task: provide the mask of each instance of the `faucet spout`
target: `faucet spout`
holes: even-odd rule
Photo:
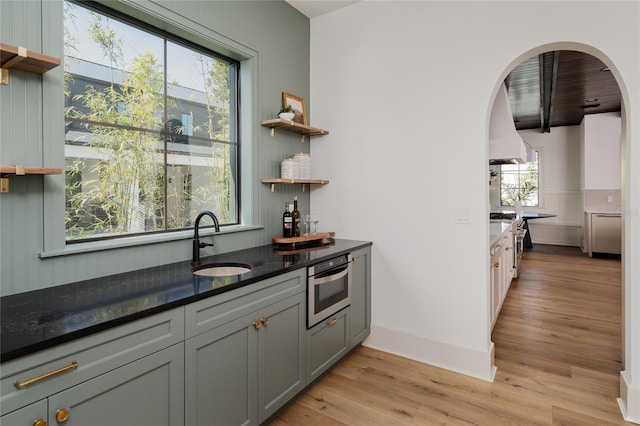
[[[194,231],[192,255],[192,264],[196,265],[200,264],[200,249],[206,246],[214,246],[210,243],[201,243],[199,237],[199,231],[200,223],[201,219],[205,216],[209,216],[213,220],[214,224],[215,231],[218,232],[220,231],[219,224],[217,217],[210,211],[207,210],[200,212],[196,218],[194,226]]]

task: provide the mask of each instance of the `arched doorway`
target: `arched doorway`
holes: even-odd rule
[[[629,98],[624,84],[613,62],[603,53],[589,46],[576,43],[556,43],[539,47],[525,53],[511,63],[505,70],[496,85],[496,93],[498,88],[513,71],[518,69],[521,64],[531,64],[542,58],[550,56],[552,60],[560,51],[569,51],[574,52],[579,56],[604,64],[602,72],[610,73],[621,94],[621,104],[619,108],[621,119],[621,135],[620,140],[622,157],[621,162],[625,168],[629,168],[629,161],[624,155],[628,132],[627,127],[630,120],[625,105]],[[553,103],[544,98],[550,93],[545,94],[544,90],[540,90],[537,98],[543,107],[538,113],[538,128],[540,132],[548,132],[554,125],[550,116],[550,112],[547,108],[550,104],[553,109]],[[622,368],[624,372],[625,356],[629,356],[628,346],[631,339],[637,339],[625,332],[630,316],[623,309],[622,327],[620,339],[622,343]],[[583,92],[576,96],[584,95],[582,108],[589,113],[594,112],[608,113],[615,110],[604,108],[599,111],[595,108],[589,111],[589,107],[597,103],[604,104],[601,100]],[[631,284],[625,280],[624,271],[624,258],[632,258],[632,253],[623,253],[622,273],[622,306],[625,306],[625,296],[628,292]],[[522,121],[530,119],[522,109],[513,108],[514,120]],[[625,184],[624,177],[621,177],[620,197],[616,200],[621,204],[620,199],[624,197]],[[625,398],[626,394],[624,388],[628,383],[623,383],[621,387],[621,393]],[[620,407],[625,415],[624,401],[620,401]],[[537,70],[545,67],[542,60],[538,65]],[[563,124],[567,127],[576,124]],[[625,232],[624,224],[621,231]],[[564,126],[561,123],[554,126]],[[495,207],[492,202],[491,208]],[[623,210],[620,205],[619,210]]]

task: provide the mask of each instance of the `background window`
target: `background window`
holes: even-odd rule
[[[198,212],[206,209],[214,212],[222,225],[238,223],[238,192],[237,87],[238,63],[215,53],[105,9],[93,9],[67,1],[65,5],[65,108],[66,120],[65,151],[67,180],[65,221],[67,241],[115,237],[150,232],[169,231],[191,227]]]
[[[535,150],[535,161],[522,164],[504,164],[500,165],[501,206],[513,206],[516,201],[520,201],[524,207],[539,207],[539,152]]]

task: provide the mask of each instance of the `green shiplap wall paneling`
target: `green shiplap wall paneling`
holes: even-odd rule
[[[145,20],[184,37],[191,34],[195,41],[222,49],[224,53],[241,60],[243,65],[242,134],[244,147],[241,158],[246,169],[242,183],[243,217],[249,218],[249,225],[261,225],[264,229],[216,236],[214,249],[206,249],[205,253],[217,253],[270,243],[273,236],[281,233],[281,215],[284,204],[298,194],[301,212],[308,210],[310,187],[303,194],[299,185],[281,185],[271,194],[269,185],[260,184],[261,177],[279,177],[281,159],[299,152],[310,152],[314,140],[301,144],[299,136],[277,132],[274,138],[259,124],[261,120],[275,117],[281,105],[281,92],[286,91],[305,98],[308,116],[312,125],[309,92],[309,20],[284,1],[140,1],[122,0],[105,2],[111,7]],[[38,253],[64,249],[64,175],[11,178],[11,193],[0,195],[0,296],[167,263],[189,259],[191,255],[191,239],[53,257],[40,258]],[[61,65],[42,76],[12,70],[9,86],[0,86],[0,163],[64,167],[64,99],[62,93],[63,69]],[[20,46],[60,58],[63,52],[62,3],[58,0],[4,1],[0,2],[0,42]]]

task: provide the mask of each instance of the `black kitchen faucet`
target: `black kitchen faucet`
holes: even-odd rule
[[[214,223],[215,231],[218,232],[220,231],[218,219],[213,212],[205,210],[198,214],[195,221],[193,243],[193,248],[192,265],[196,265],[200,264],[200,248],[203,248],[207,246],[213,246],[213,243],[208,243],[200,242],[199,235],[199,227],[200,221],[203,216],[207,216],[211,217]]]

